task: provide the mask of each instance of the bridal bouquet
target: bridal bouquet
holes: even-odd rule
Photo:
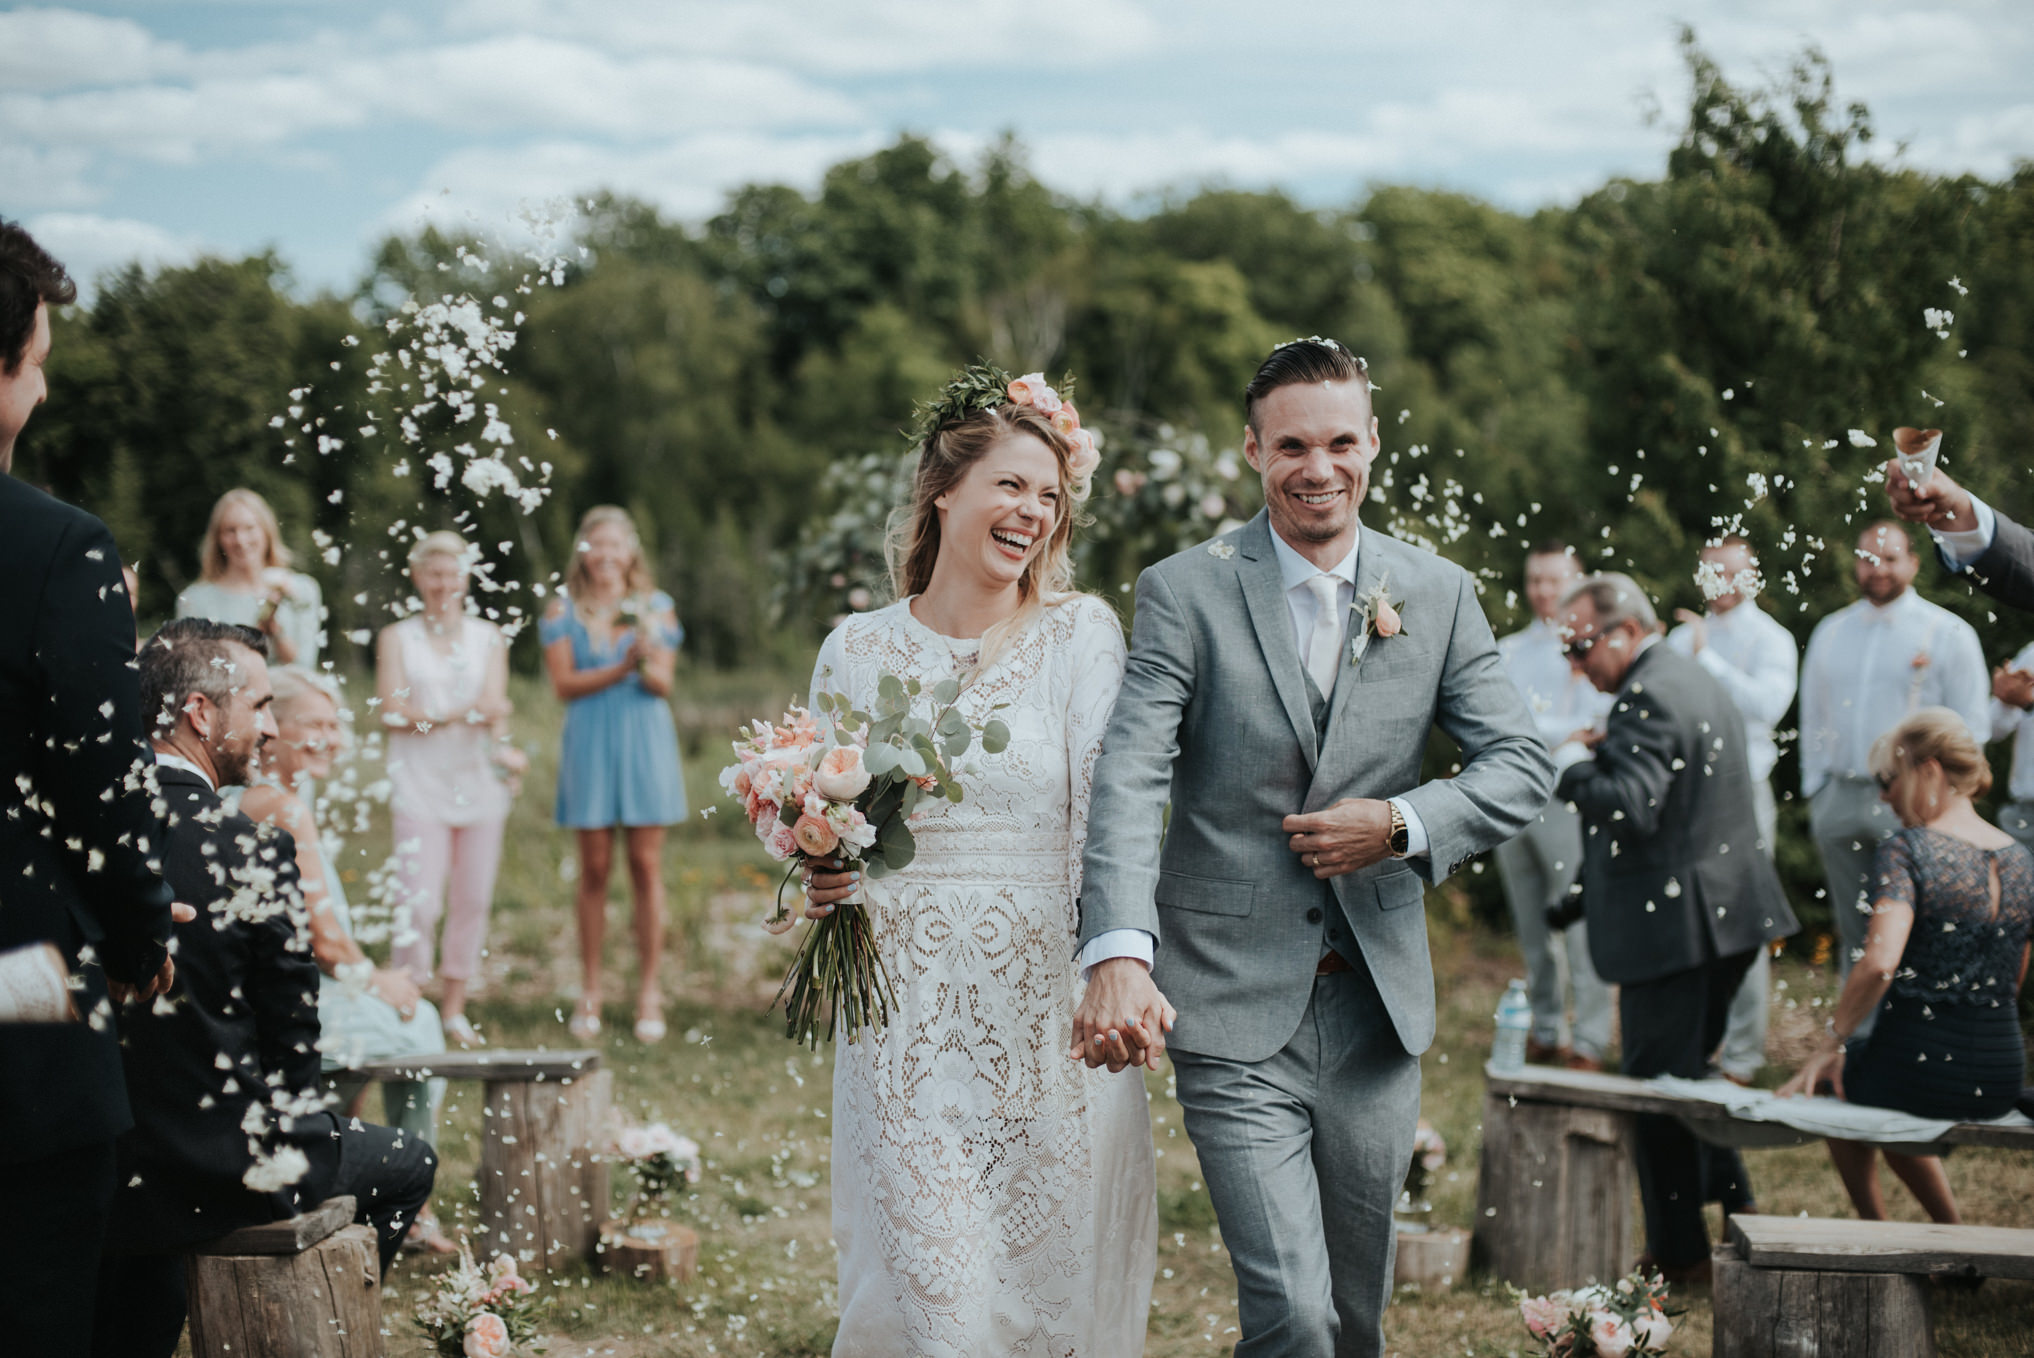
[[[1525,1325],[1549,1358],[1653,1358],[1666,1352],[1666,1342],[1674,1329],[1665,1306],[1667,1289],[1663,1279],[1635,1272],[1610,1286],[1598,1285],[1536,1297],[1513,1291]]]
[[[740,802],[770,856],[790,864],[765,927],[780,934],[794,925],[782,891],[805,864],[836,859],[874,880],[909,865],[916,853],[909,819],[927,797],[958,805],[964,794],[951,766],[978,738],[985,753],[1000,753],[1010,738],[1004,722],[991,717],[977,732],[956,708],[961,686],[951,678],[929,686],[883,673],[872,712],[857,711],[844,695],[820,691],[811,710],[792,707],[778,724],[760,720],[742,729],[733,747],[737,761],[720,772],[721,787]],[[895,998],[879,956],[866,906],[849,900],[813,924],[792,962],[777,997],[786,1003],[787,1036],[816,1047],[822,1017],[829,1042],[842,1026],[850,1043],[861,1029],[885,1027]],[[928,717],[915,711],[922,697],[934,708]]]
[[[538,1348],[538,1324],[545,1308],[533,1284],[519,1276],[514,1258],[504,1253],[483,1267],[463,1248],[457,1266],[436,1278],[417,1308],[415,1320],[435,1352],[448,1358],[503,1358]]]

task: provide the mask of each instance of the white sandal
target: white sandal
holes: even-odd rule
[[[449,1042],[462,1049],[469,1049],[486,1046],[486,1040],[464,1014],[460,1013],[446,1017],[442,1021],[443,1034]]]
[[[569,1034],[576,1040],[589,1043],[598,1040],[602,1030],[602,1021],[597,1011],[591,1012],[582,1007],[577,1007],[567,1024]]]

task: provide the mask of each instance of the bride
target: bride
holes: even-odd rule
[[[836,1051],[832,1180],[841,1314],[835,1356],[1140,1354],[1155,1266],[1155,1172],[1146,1096],[1136,1067],[1114,1075],[1067,1059],[1064,1039],[1077,1002],[1076,913],[1091,769],[1124,671],[1122,628],[1100,599],[1071,591],[1070,536],[1097,460],[1092,439],[1040,375],[1014,381],[991,367],[965,370],[929,410],[909,503],[891,535],[891,571],[897,602],[845,620],[822,645],[812,686],[872,706],[879,674],[964,682],[960,708],[976,728],[995,714],[1012,732],[1003,754],[967,754],[962,803],[933,805],[913,822],[918,854],[905,869],[865,884],[822,870],[807,880],[808,915],[821,915],[862,886],[897,1004],[887,1025]]]

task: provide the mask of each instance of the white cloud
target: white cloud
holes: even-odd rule
[[[86,294],[94,290],[95,281],[108,272],[136,262],[147,268],[188,263],[205,251],[195,238],[173,234],[147,222],[82,213],[52,212],[39,215],[25,223],[29,233],[52,255],[61,261]]]
[[[25,210],[86,207],[100,201],[103,190],[92,180],[90,156],[74,149],[39,151],[34,146],[0,143],[0,184],[5,186],[6,199],[0,209],[17,213]]]
[[[471,148],[451,154],[428,170],[418,188],[378,218],[372,234],[415,232],[427,224],[502,239],[521,249],[532,238],[526,216],[545,221],[558,216],[557,203],[603,189],[647,201],[677,219],[698,220],[720,209],[728,190],[752,182],[782,182],[810,190],[828,166],[876,148],[886,139],[874,132],[793,137],[714,131],[657,146],[621,149],[584,141],[554,140],[497,148]]]
[[[147,78],[182,57],[181,47],[161,42],[138,23],[71,10],[24,8],[0,13],[0,89],[23,91],[124,84]]]

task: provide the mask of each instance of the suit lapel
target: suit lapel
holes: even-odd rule
[[[1345,714],[1359,705],[1358,693],[1362,666],[1360,662],[1352,665],[1349,660],[1352,648],[1365,635],[1370,624],[1364,603],[1387,578],[1388,568],[1383,559],[1382,533],[1365,525],[1362,532],[1355,573],[1355,591],[1335,687],[1329,699],[1327,744],[1333,744],[1345,723]],[[1374,636],[1369,636],[1362,653],[1367,660],[1371,648],[1382,643]]]
[[[1271,541],[1267,514],[1261,511],[1235,538],[1241,560],[1235,564],[1250,619],[1279,697],[1312,772],[1317,760],[1317,742],[1281,572]]]

